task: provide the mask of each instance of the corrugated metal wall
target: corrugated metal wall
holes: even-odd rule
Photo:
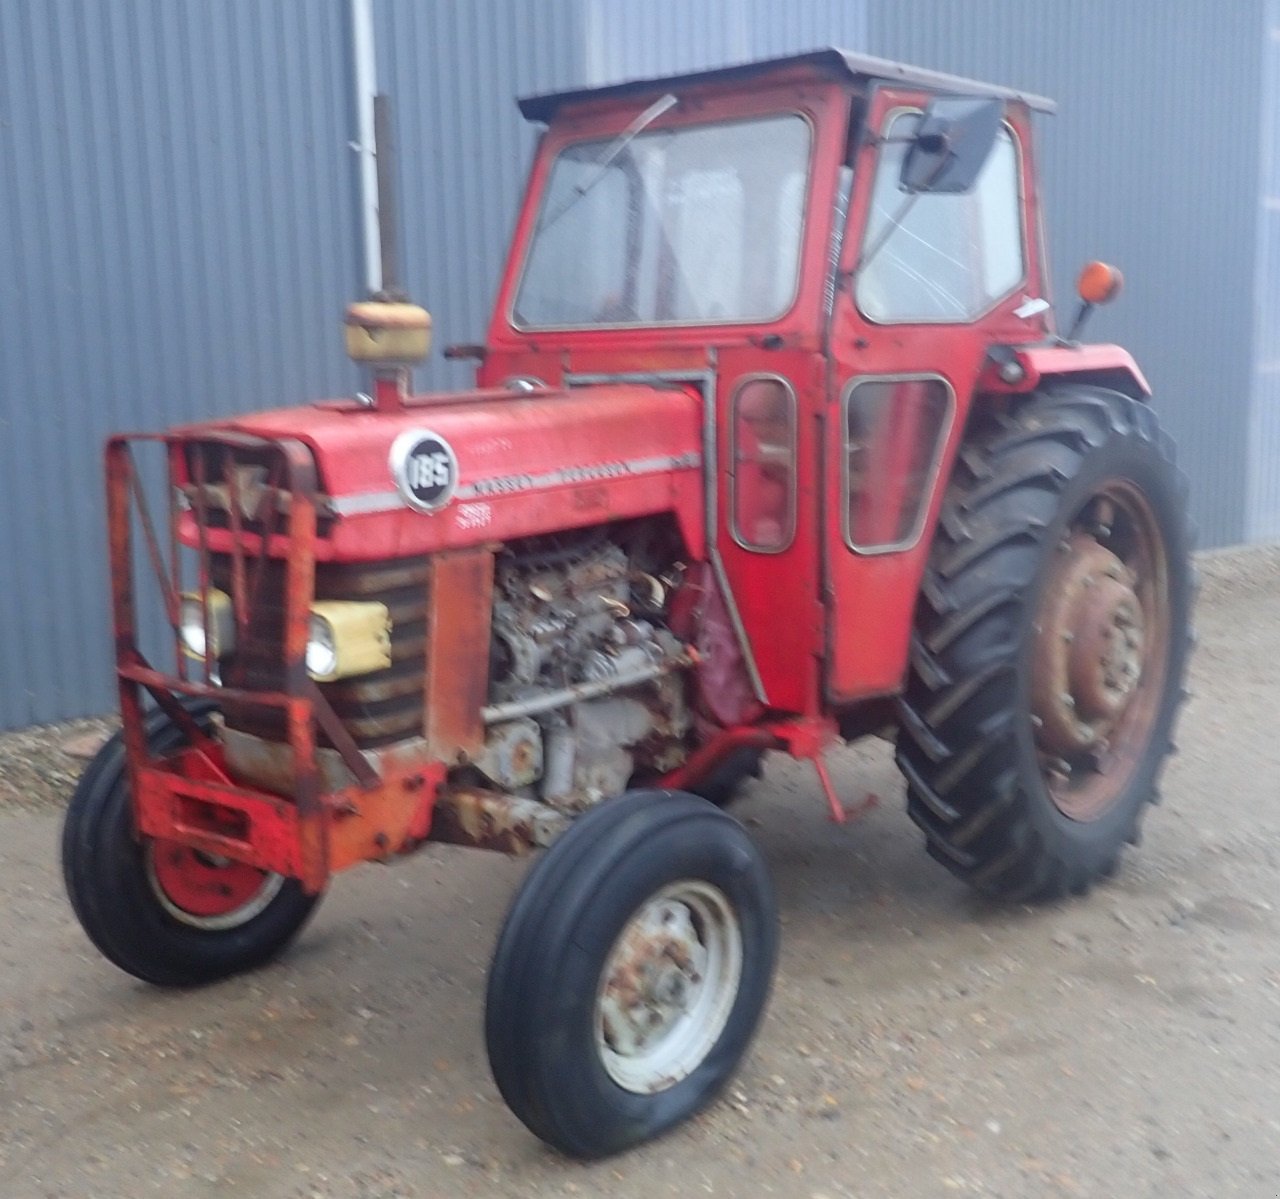
[[[581,0],[587,56],[584,84],[595,85],[624,78],[663,75],[833,45],[862,50],[867,44],[868,0],[844,0],[781,4],[773,0],[648,0],[643,4],[624,0]]]
[[[1263,41],[1264,75],[1262,146],[1262,193],[1259,204],[1258,265],[1256,305],[1256,345],[1250,445],[1247,539],[1258,541],[1280,538],[1280,0],[1268,0]]]
[[[101,710],[111,704],[99,449],[106,432],[281,404],[349,389],[356,376],[341,354],[340,311],[360,282],[350,33],[347,1],[0,0],[0,559],[0,728]],[[1064,114],[1044,124],[1051,237],[1061,296],[1085,256],[1111,256],[1127,269],[1129,290],[1093,331],[1131,345],[1150,372],[1194,483],[1206,543],[1280,534],[1280,157],[1278,41],[1268,41],[1267,205],[1259,216],[1258,102],[1263,84],[1263,12],[1280,25],[1280,0],[1177,6],[1090,0],[1055,6],[1000,0],[567,0],[374,0],[380,86],[394,94],[400,147],[407,284],[435,313],[439,344],[480,339],[536,132],[521,123],[513,95],[724,63],[836,43],[1057,95]],[[434,359],[424,381],[437,387],[469,383],[471,371]]]
[[[273,406],[341,388],[352,375],[340,349],[339,316],[357,281],[345,4],[275,2],[252,6],[191,0],[0,0],[0,643],[0,728],[101,710],[111,704],[100,448],[109,429],[159,427],[213,412]]]

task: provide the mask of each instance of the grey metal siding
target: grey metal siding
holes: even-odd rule
[[[336,4],[213,4],[192,0],[0,0],[0,587],[0,728],[102,710],[111,704],[100,448],[109,430],[158,427],[209,414],[274,406],[346,388],[354,377],[340,350],[339,313],[357,282],[344,5]]]
[[[780,4],[773,0],[648,0],[644,3],[631,3],[626,0],[581,0],[587,57],[583,84],[594,85],[623,79],[689,71],[832,45],[863,50],[867,36],[868,0],[851,0]]]
[[[1264,75],[1261,176],[1262,190],[1259,207],[1259,243],[1256,288],[1256,342],[1249,471],[1247,540],[1280,539],[1280,0],[1268,0],[1264,36]]]
[[[1094,315],[1088,337],[1117,341],[1132,350],[1154,387],[1158,410],[1178,443],[1181,463],[1193,481],[1193,508],[1206,546],[1241,541],[1246,533],[1245,475],[1252,391],[1262,0],[1168,5],[1107,0],[1073,0],[1068,4],[1032,4],[1016,0],[876,0],[870,31],[872,52],[1041,92],[1060,101],[1059,115],[1040,122],[1048,236],[1060,317],[1070,318],[1075,275],[1085,260],[1098,257],[1117,263],[1126,275],[1126,290],[1113,306]]]

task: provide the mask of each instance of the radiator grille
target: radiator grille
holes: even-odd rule
[[[360,748],[377,747],[420,734],[423,727],[426,617],[430,561],[424,556],[367,563],[316,563],[315,599],[377,601],[387,605],[392,621],[391,666],[372,674],[320,684],[320,689]],[[284,562],[268,561],[260,592],[251,610],[248,634],[223,664],[223,677],[227,685],[265,692],[283,689]],[[256,705],[226,703],[224,713],[228,727],[276,742],[285,739],[283,712]],[[229,555],[213,554],[211,571],[214,585],[230,591],[231,567]]]

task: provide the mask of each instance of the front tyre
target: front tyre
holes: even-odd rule
[[[1113,869],[1124,841],[1136,841],[1143,806],[1155,800],[1159,771],[1167,754],[1188,655],[1193,583],[1184,481],[1173,464],[1171,446],[1147,405],[1095,386],[1058,384],[979,428],[963,449],[945,501],[917,608],[908,682],[900,707],[899,764],[908,782],[908,812],[925,833],[930,854],[981,891],[1018,901],[1082,892]]]
[[[93,944],[116,966],[142,980],[161,986],[186,986],[206,983],[261,965],[279,953],[303,927],[318,899],[304,893],[298,881],[199,852],[181,844],[134,837],[124,744],[119,733],[105,744],[84,772],[69,805],[63,829],[62,856],[64,878],[74,912]],[[169,752],[185,743],[181,731],[158,710],[147,717],[147,738],[153,753]],[[192,704],[191,713],[204,728],[210,727],[211,704]]]
[[[533,867],[518,893],[499,940],[489,975],[485,1027],[490,1066],[504,1100],[533,1133],[569,1156],[595,1158],[621,1151],[667,1131],[705,1106],[733,1073],[751,1040],[765,1006],[776,961],[779,922],[771,882],[760,854],[739,824],[704,800],[682,793],[640,790],[589,810]]]

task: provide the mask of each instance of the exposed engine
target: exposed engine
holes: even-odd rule
[[[683,761],[690,720],[682,672],[657,673],[680,659],[684,649],[665,624],[667,601],[678,578],[672,555],[656,550],[651,539],[602,529],[521,543],[503,551],[496,564],[489,703],[503,718],[491,724],[485,749],[475,766],[501,789],[533,795],[560,808],[580,808],[622,791],[635,774],[660,774]]]

